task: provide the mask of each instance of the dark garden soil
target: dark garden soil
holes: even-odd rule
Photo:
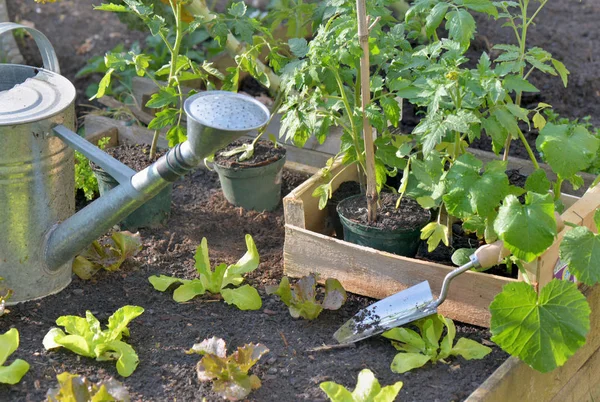
[[[429,221],[431,217],[430,211],[423,209],[415,200],[408,198],[403,198],[398,208],[396,208],[397,196],[391,193],[382,192],[380,195],[377,220],[369,224],[367,214],[367,202],[366,197],[354,197],[346,200],[338,206],[339,213],[351,221],[367,226],[390,231],[397,230],[419,228]]]
[[[252,157],[243,161],[239,161],[242,152],[228,156],[223,154],[245,144],[249,144],[254,140],[250,139],[244,140],[236,140],[220,151],[215,154],[214,162],[220,166],[228,168],[245,167],[256,167],[265,165],[276,162],[285,156],[286,150],[284,147],[280,146],[275,147],[271,141],[267,141],[261,140],[256,143],[254,147],[254,151]]]
[[[136,171],[141,171],[153,163],[161,156],[165,154],[166,150],[157,150],[156,155],[154,159],[150,159],[150,145],[130,144],[125,144],[105,149],[105,152],[126,165]],[[92,162],[91,163],[94,168],[100,168]]]
[[[75,278],[68,288],[57,295],[11,307],[11,313],[0,319],[0,333],[15,326],[21,333],[21,346],[12,357],[26,359],[31,365],[31,370],[17,386],[0,385],[0,401],[41,401],[48,388],[54,384],[56,374],[65,371],[87,375],[93,380],[117,375],[114,362],[97,362],[65,350],[46,352],[42,345],[43,337],[60,315],[82,315],[89,309],[102,321],[122,305],[138,305],[145,308],[145,314],[132,322],[130,342],[140,356],[140,365],[130,378],[120,378],[138,401],[200,401],[205,396],[209,402],[221,400],[210,391],[210,385],[198,383],[194,368],[200,356],[184,354],[193,344],[213,336],[225,338],[231,351],[246,343],[264,343],[271,351],[261,359],[254,371],[263,381],[263,386],[248,397],[252,401],[324,401],[324,395],[318,387],[320,382],[331,380],[353,387],[358,373],[362,368],[371,368],[384,385],[402,380],[405,384],[400,396],[403,401],[461,400],[474,390],[507,356],[494,346],[492,354],[481,361],[466,361],[461,358],[451,358],[449,364],[438,363],[405,375],[393,374],[389,368],[396,350],[380,336],[361,342],[351,348],[309,353],[308,349],[335,342],[332,337],[334,331],[361,308],[371,303],[369,299],[353,296],[339,312],[326,311],[314,322],[293,319],[277,297],[265,296],[264,285],[275,284],[282,276],[282,251],[284,235],[282,206],[273,212],[246,211],[228,204],[220,191],[217,174],[200,169],[174,185],[172,216],[164,229],[140,231],[145,249],[119,272],[99,274],[88,283]],[[249,275],[248,282],[260,289],[264,305],[259,311],[241,311],[220,301],[198,298],[182,305],[172,301],[172,292],[162,293],[154,290],[147,280],[148,276],[161,274],[195,278],[193,255],[203,236],[207,237],[212,264],[234,262],[245,253],[244,236],[247,232],[253,236],[261,257],[259,269]],[[489,331],[458,324],[458,334],[480,341],[490,339]],[[288,192],[307,177],[285,171],[283,178],[283,191]]]

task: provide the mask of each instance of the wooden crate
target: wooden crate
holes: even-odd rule
[[[286,235],[284,247],[284,273],[292,277],[301,277],[313,272],[319,272],[323,279],[331,277],[338,279],[349,292],[380,299],[427,280],[435,295],[439,294],[444,277],[451,271],[453,267],[411,258],[404,257],[349,243],[329,236],[330,229],[326,226],[327,210],[318,210],[318,200],[311,195],[314,189],[323,182],[320,175],[315,175],[297,188],[284,198],[285,229]],[[439,308],[440,313],[459,321],[489,328],[490,316],[488,307],[495,296],[505,284],[517,280],[483,273],[469,271],[454,279],[446,301]],[[556,263],[542,258],[527,267],[532,279],[545,284],[551,277],[550,271]],[[345,167],[336,164],[331,174],[336,177],[332,184],[333,191],[344,181],[357,180],[358,174],[355,166]],[[563,202],[570,206],[579,198],[563,195]],[[580,222],[572,218],[573,212],[570,208],[569,222]],[[550,256],[558,248],[554,246],[548,252]]]

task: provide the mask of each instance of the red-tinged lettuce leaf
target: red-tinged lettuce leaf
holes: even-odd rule
[[[213,381],[213,391],[228,400],[233,401],[244,399],[251,391],[260,387],[261,383],[257,376],[247,373],[268,350],[263,344],[247,344],[239,348],[231,356],[226,356],[226,347],[225,342],[222,338],[213,337],[193,346],[187,353],[196,353],[204,355],[196,367],[197,374],[200,381]]]
[[[337,279],[331,278],[327,278],[325,285],[325,296],[322,305],[324,309],[333,310],[338,310],[345,302],[347,298],[347,295],[345,290]]]
[[[58,387],[49,389],[46,395],[47,400],[51,402],[68,401],[81,401],[102,402],[106,401],[129,402],[130,398],[128,390],[119,382],[113,378],[95,383],[92,383],[83,376],[72,374],[67,371],[57,375]]]
[[[129,232],[114,232],[105,246],[96,241],[75,259],[73,265],[73,272],[82,279],[90,279],[98,270],[103,269],[110,271],[114,271],[118,270],[126,259],[135,255],[142,249],[141,242],[139,233],[133,234]]]

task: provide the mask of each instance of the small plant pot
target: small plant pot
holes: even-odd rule
[[[431,217],[431,213],[426,210],[422,210],[422,219],[408,227],[389,229],[367,225],[350,219],[344,214],[347,204],[359,199],[360,197],[365,198],[363,194],[355,196],[349,197],[339,203],[337,209],[341,222],[343,226],[344,240],[354,244],[365,246],[403,256],[410,257],[414,257],[418,250],[420,242],[420,236],[421,230],[429,221]]]
[[[119,223],[122,230],[126,230],[134,232],[141,228],[152,228],[159,227],[165,224],[169,217],[171,206],[173,185],[171,184],[162,190],[153,198],[149,200]],[[98,181],[100,196],[118,186],[119,184],[112,176],[102,169],[92,166],[92,169]]]
[[[338,204],[343,200],[351,196],[356,195],[361,193],[359,182],[353,181],[348,181],[340,184],[337,190],[333,192],[332,196],[327,203],[327,209],[329,217],[337,238],[341,240],[344,240],[343,226],[340,219],[337,209]]]
[[[233,205],[242,207],[245,209],[261,211],[272,211],[279,205],[281,198],[281,189],[282,173],[285,162],[285,154],[282,157],[275,161],[259,166],[252,167],[248,166],[243,166],[227,167],[215,163],[214,168],[218,175],[225,198]]]

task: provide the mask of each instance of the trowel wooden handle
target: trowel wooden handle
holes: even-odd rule
[[[502,241],[498,240],[496,242],[479,247],[474,253],[480,267],[483,268],[489,268],[498,264],[501,260],[510,255],[510,251],[505,248]],[[555,215],[557,227],[557,234],[565,227],[564,222],[560,215],[555,211]]]

